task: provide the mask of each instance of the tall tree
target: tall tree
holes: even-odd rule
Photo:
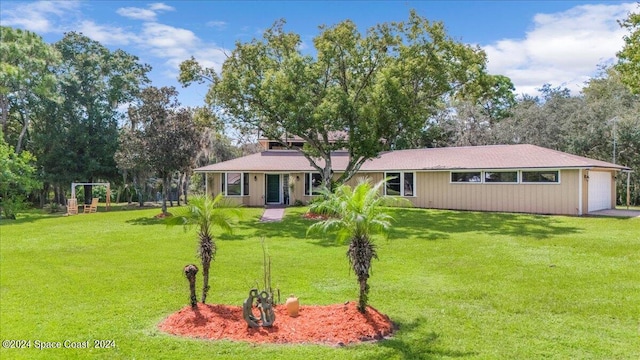
[[[575,147],[570,152],[603,160],[627,166],[633,170],[630,174],[630,192],[632,204],[640,204],[640,94],[634,94],[622,81],[621,75],[616,67],[606,69],[598,76],[590,80],[583,90],[585,102],[585,110],[582,116],[585,120],[576,126],[570,133],[572,142],[583,145],[582,149]],[[626,175],[618,176],[618,203],[626,204]]]
[[[337,181],[342,182],[350,179],[365,161],[390,148],[406,133],[412,133],[424,128],[427,121],[438,110],[445,99],[454,96],[471,96],[477,94],[476,88],[485,72],[486,55],[480,50],[457,42],[448,37],[441,23],[431,23],[412,11],[407,22],[379,24],[361,35],[353,21],[345,21],[331,27],[320,27],[321,32],[314,40],[316,56],[302,55],[300,35],[284,32],[284,21],[278,22],[264,33],[262,41],[255,39],[248,43],[237,43],[233,52],[224,63],[220,77],[210,69],[205,69],[192,59],[182,63],[180,79],[184,85],[209,79],[213,82],[206,99],[209,104],[222,110],[220,114],[226,122],[246,131],[259,131],[263,136],[279,141],[292,135],[305,139],[307,145],[299,150],[323,177],[325,185],[329,185],[333,171],[330,154],[344,148],[350,155],[346,170]]]
[[[118,106],[136,99],[142,85],[148,83],[147,73],[151,68],[147,65],[139,63],[138,58],[121,50],[111,51],[97,42],[79,33],[69,32],[55,46],[62,56],[62,63],[58,70],[60,81],[60,93],[66,101],[55,110],[56,119],[49,120],[62,124],[61,145],[64,149],[65,159],[53,158],[44,153],[41,160],[44,168],[51,173],[50,169],[55,169],[61,160],[73,166],[67,170],[74,179],[92,182],[96,179],[117,179],[117,171],[114,156],[117,146],[119,112]],[[91,194],[91,187],[85,187],[85,194]],[[87,195],[84,200],[90,200],[91,196]]]
[[[631,90],[634,94],[640,94],[640,12],[636,13],[629,13],[629,17],[619,22],[621,26],[625,28],[629,31],[628,35],[624,36],[625,45],[621,51],[617,53],[619,61],[617,65],[617,70],[622,74],[622,80]]]
[[[0,31],[0,90],[0,120],[4,135],[15,143],[15,152],[20,153],[24,147],[25,140],[27,136],[33,111],[39,102],[49,99],[56,99],[55,88],[56,79],[52,67],[56,65],[59,60],[59,55],[53,47],[45,43],[40,36],[30,31],[1,26]],[[10,132],[10,119],[16,121],[15,134]]]
[[[122,152],[134,152],[138,151],[148,159],[149,168],[153,170],[162,180],[162,185],[163,200],[162,211],[166,213],[167,209],[166,200],[170,197],[171,180],[175,172],[186,172],[194,163],[198,148],[198,134],[190,109],[181,108],[177,99],[178,93],[174,87],[149,87],[144,89],[140,95],[140,101],[138,105],[129,108],[129,120],[138,133],[144,147],[138,150],[129,148],[140,146],[137,142],[133,142],[122,148]]]
[[[514,143],[524,143],[533,144],[561,151],[567,151],[567,145],[564,131],[566,123],[576,117],[578,111],[583,107],[583,98],[571,96],[569,89],[558,87],[554,88],[548,83],[539,88],[540,96],[533,96],[525,95],[512,110],[511,116],[494,125],[492,129],[497,143],[509,144]]]
[[[132,203],[133,193],[136,193],[138,202],[141,207],[144,205],[145,197],[145,187],[146,181],[152,174],[149,156],[147,149],[143,130],[127,127],[125,127],[120,130],[118,141],[118,148],[113,156],[123,176],[124,189],[128,190],[128,203]]]

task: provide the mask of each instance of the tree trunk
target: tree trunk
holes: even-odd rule
[[[169,181],[165,175],[163,178],[162,201],[162,212],[165,213],[167,212],[167,206],[166,202],[168,193],[168,187]],[[204,268],[203,270],[203,275],[204,273]]]
[[[199,238],[200,238],[199,251],[203,267],[203,286],[202,303],[205,303],[208,292],[210,288],[209,283],[209,271],[211,262],[215,254],[215,246],[212,239],[210,234],[206,233],[200,233]]]
[[[23,125],[20,134],[18,138],[17,143],[15,150],[16,154],[20,154],[22,150],[22,144],[28,128],[28,113],[26,109],[24,116],[21,112],[21,116],[23,119]]]
[[[198,270],[197,265],[191,264],[184,267],[184,272],[189,282],[190,288],[190,304],[193,309],[197,307],[196,284],[196,275]]]
[[[85,185],[83,186],[84,190],[84,204],[88,205],[91,204],[92,198],[92,185]]]
[[[1,118],[0,116],[0,121],[2,124],[2,131],[4,135],[6,140],[8,125],[9,98],[5,95],[0,95],[0,108],[2,111]]]
[[[367,282],[369,277],[372,259],[377,257],[375,247],[371,241],[365,236],[357,236],[352,239],[348,249],[347,256],[357,277],[360,289],[359,293],[358,310],[362,313],[366,312],[366,308],[368,301],[368,297],[369,287]]]
[[[189,178],[185,172],[184,179],[185,179],[183,184],[184,200],[185,205],[188,204],[188,197],[187,199],[188,193]]]
[[[210,288],[208,284],[209,284],[209,275],[210,261],[205,264],[204,262],[203,265],[203,286],[202,303],[205,304],[207,295]]]
[[[140,186],[137,175],[136,177],[135,175],[133,179],[134,189],[135,190],[138,197],[138,202],[140,207],[142,208],[144,205],[144,197],[143,193],[140,189]],[[130,194],[130,201],[131,203],[132,195],[132,194]]]
[[[177,206],[181,206],[181,202],[182,188],[182,172],[178,172],[178,181],[176,190],[177,194]]]
[[[67,199],[64,191],[58,184],[56,187],[58,194],[58,200],[59,204],[66,206],[67,204]]]

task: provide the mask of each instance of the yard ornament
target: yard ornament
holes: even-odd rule
[[[273,301],[270,295],[265,291],[258,293],[258,289],[253,289],[249,292],[249,296],[243,303],[243,318],[251,328],[264,327],[268,327],[272,326],[275,320],[275,314],[272,307]],[[254,304],[255,301],[256,306],[260,312],[260,319],[255,317],[252,311]]]

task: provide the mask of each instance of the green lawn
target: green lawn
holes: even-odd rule
[[[68,217],[31,214],[14,221],[0,220],[0,340],[31,340],[31,349],[0,349],[1,359],[49,359],[88,358],[121,359],[216,359],[220,358],[301,359],[640,359],[640,219],[558,217],[410,209],[391,210],[397,220],[390,241],[378,241],[379,261],[374,261],[369,303],[399,324],[399,330],[391,340],[338,348],[316,345],[264,345],[179,338],[159,332],[156,327],[164,317],[188,304],[188,284],[181,271],[185,264],[197,262],[195,233],[167,227],[153,218],[159,209],[102,212]],[[262,256],[260,238],[265,236],[271,256],[273,284],[285,295],[295,293],[303,305],[339,303],[357,299],[357,285],[346,258],[346,245],[336,245],[328,238],[304,236],[309,222],[300,217],[305,208],[290,208],[283,223],[257,223],[261,209],[243,209],[245,216],[232,235],[219,236],[219,252],[212,268],[210,302],[240,305],[261,276]],[[86,341],[113,340],[117,347],[105,349],[35,349],[35,340],[43,342]]]

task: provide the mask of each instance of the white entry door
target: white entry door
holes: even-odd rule
[[[588,198],[588,212],[611,208],[611,195],[612,189],[611,172],[605,172],[589,171]]]

